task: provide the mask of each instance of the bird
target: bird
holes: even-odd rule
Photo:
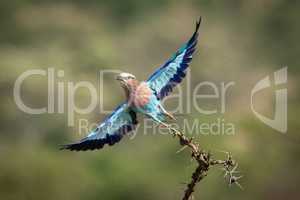
[[[181,83],[186,74],[193,55],[196,49],[201,21],[201,17],[196,22],[195,30],[192,35],[186,43],[184,43],[168,61],[157,69],[146,81],[139,81],[132,73],[122,72],[116,76],[116,80],[119,81],[125,93],[126,100],[122,103],[93,130],[85,137],[78,142],[69,144],[62,145],[60,149],[64,149],[74,151],[81,151],[102,149],[106,145],[112,146],[120,141],[124,135],[136,129],[137,125],[138,125],[137,114],[141,114],[151,119],[160,125],[168,127],[169,126],[166,122],[167,119],[171,119],[175,120],[175,117],[164,108],[162,104],[162,100],[171,93],[174,87],[180,83]]]

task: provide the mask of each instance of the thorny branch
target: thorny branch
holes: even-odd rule
[[[227,154],[227,158],[224,160],[216,160],[212,159],[210,153],[199,149],[199,144],[193,142],[193,138],[188,138],[182,133],[176,129],[170,127],[170,130],[173,136],[178,138],[181,146],[183,146],[180,151],[188,147],[190,148],[191,152],[191,157],[198,163],[197,167],[193,173],[191,177],[191,181],[187,185],[182,200],[188,200],[192,199],[192,194],[194,191],[196,184],[200,181],[206,176],[210,166],[214,166],[217,165],[222,166],[225,173],[224,177],[228,182],[229,185],[235,184],[242,189],[244,188],[240,185],[238,181],[243,176],[235,176],[234,174],[238,173],[236,170],[238,165],[233,159],[230,152],[223,152]]]

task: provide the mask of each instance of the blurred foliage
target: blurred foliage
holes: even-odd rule
[[[58,151],[58,144],[81,138],[78,127],[67,127],[67,114],[53,114],[31,115],[24,113],[17,108],[13,98],[13,89],[16,78],[23,72],[29,69],[45,69],[52,67],[65,71],[64,82],[88,80],[97,85],[98,70],[113,68],[131,72],[143,79],[168,58],[190,35],[193,30],[196,19],[201,15],[203,19],[200,36],[199,49],[192,63],[192,85],[207,80],[218,83],[232,80],[236,82],[232,95],[228,96],[225,119],[236,124],[236,135],[205,135],[197,136],[203,147],[212,150],[216,157],[223,155],[214,150],[231,150],[240,163],[240,167],[246,177],[241,181],[246,190],[241,191],[237,188],[229,189],[223,181],[220,170],[210,171],[209,175],[198,187],[195,196],[200,199],[298,199],[300,195],[297,187],[300,183],[299,141],[299,99],[299,65],[298,56],[300,52],[299,39],[300,32],[299,19],[300,1],[268,0],[229,0],[225,1],[193,0],[186,1],[164,0],[141,1],[137,0],[112,1],[96,0],[53,0],[12,0],[0,2],[0,88],[1,92],[0,139],[0,199],[10,200],[31,199],[87,199],[180,199],[184,185],[180,183],[188,181],[194,166],[190,163],[187,151],[176,155],[179,146],[170,136],[139,133],[135,139],[129,140],[127,136],[117,145],[112,148],[108,147],[100,151],[79,153]],[[251,114],[249,95],[251,89],[257,81],[283,66],[288,66],[289,75],[288,134],[282,135],[263,124]],[[28,105],[39,107],[47,104],[47,82],[42,78],[32,78],[22,86],[22,97]],[[123,95],[117,83],[110,77],[104,80],[104,104],[111,109],[123,99]],[[76,124],[80,118],[88,119],[90,123],[98,122],[103,118],[98,108],[88,115],[77,116]],[[272,101],[273,96],[271,92],[259,100],[260,108],[271,114],[272,106],[267,103]],[[75,103],[83,107],[91,101],[86,91],[79,90]],[[193,112],[186,117],[191,120],[196,118],[204,122],[214,121],[218,116],[204,116]],[[171,107],[176,103],[171,101],[166,104]]]

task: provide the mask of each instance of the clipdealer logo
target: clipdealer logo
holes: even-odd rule
[[[47,70],[37,69],[28,70],[22,73],[16,80],[14,86],[14,100],[18,108],[24,112],[29,114],[60,113],[67,113],[68,126],[75,126],[75,114],[87,114],[93,112],[98,105],[99,111],[104,114],[110,113],[112,110],[106,110],[103,105],[104,91],[104,77],[110,74],[120,73],[122,71],[113,69],[107,70],[101,70],[99,74],[99,81],[97,87],[88,81],[81,81],[75,82],[63,80],[65,71],[52,68],[48,68]],[[178,104],[174,110],[171,110],[172,113],[191,113],[192,110],[200,114],[206,115],[223,114],[226,112],[226,96],[232,89],[236,83],[233,81],[225,83],[225,82],[216,83],[206,81],[198,83],[193,89],[191,86],[191,78],[189,72],[186,78],[186,88],[180,85],[178,87],[178,92],[172,94],[163,100],[172,99],[178,99]],[[282,88],[287,82],[287,66],[274,72],[274,86],[281,86],[275,90],[275,110],[274,118],[269,118],[255,110],[253,99],[258,92],[271,87],[272,83],[270,76],[267,76],[257,82],[251,91],[250,102],[251,109],[255,116],[262,122],[272,128],[282,133],[287,133],[287,88]],[[40,108],[32,108],[25,104],[21,96],[21,91],[22,85],[30,76],[44,76],[47,80],[48,102],[47,106]],[[200,121],[192,122],[191,127],[199,127],[199,130],[210,130],[209,132],[215,128],[217,123],[217,127],[221,127],[218,133],[225,133],[231,136],[235,131],[235,127],[233,123],[225,121],[225,118],[219,118],[216,123],[206,124]],[[75,97],[76,93],[79,88],[86,88],[89,92],[91,101],[86,107],[82,108],[75,105]],[[217,100],[218,104],[214,109],[207,110],[201,107],[205,99]],[[209,94],[202,94],[202,88],[207,88],[213,91]],[[183,102],[184,98],[186,101],[186,106]],[[64,98],[66,92],[68,98]],[[85,124],[89,124],[87,121]]]
[[[288,95],[287,88],[280,88],[275,90],[275,112],[273,120],[256,111],[254,108],[253,98],[256,93],[264,89],[271,87],[271,83],[270,76],[266,76],[266,77],[257,82],[251,92],[251,109],[257,118],[265,124],[278,131],[282,133],[286,133],[288,128],[287,127],[287,97]],[[287,71],[288,67],[284,67],[284,68],[278,70],[274,72],[274,83],[275,87],[282,86],[280,85],[285,85],[287,82]]]

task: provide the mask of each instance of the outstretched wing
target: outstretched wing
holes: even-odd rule
[[[189,64],[192,59],[192,55],[195,50],[197,42],[198,35],[198,31],[201,21],[201,17],[197,23],[196,22],[196,27],[195,31],[189,41],[185,44],[174,54],[172,58],[168,60],[165,64],[158,69],[151,75],[147,81],[149,85],[155,92],[158,99],[162,99],[170,93],[174,87],[182,81],[186,74],[186,70]]]
[[[101,149],[105,144],[112,145],[120,141],[124,134],[129,132],[134,129],[137,124],[136,113],[128,108],[126,103],[123,103],[115,109],[113,113],[105,119],[102,123],[98,125],[96,129],[89,134],[88,136],[77,143],[63,145],[61,149],[66,149],[78,151],[92,150],[97,149]]]

